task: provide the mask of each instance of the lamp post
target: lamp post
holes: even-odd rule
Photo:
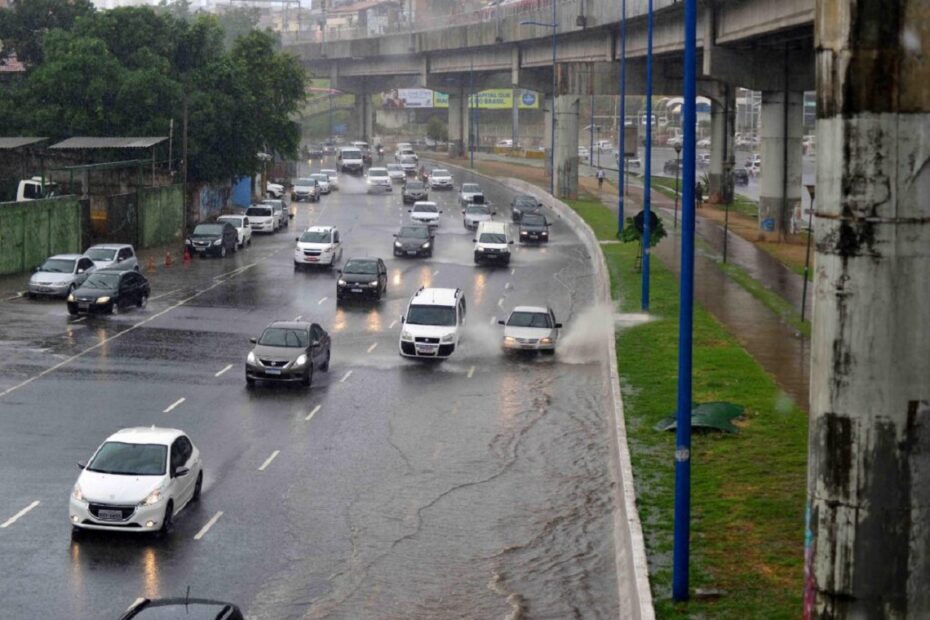
[[[626,0],[621,0],[621,47],[619,97],[619,120],[620,124],[618,165],[621,169],[618,175],[618,205],[617,236],[619,237],[624,228],[624,197],[626,186],[626,162],[625,139],[626,130],[625,105],[625,88],[626,32]]]
[[[675,196],[674,219],[674,226],[677,230],[678,220],[679,190],[680,158],[682,147],[677,141],[673,147],[675,151],[676,155],[675,184]]]
[[[555,157],[556,135],[556,90],[557,34],[558,30],[557,15],[557,4],[556,0],[552,0],[552,23],[532,21],[519,21],[520,25],[533,25],[552,29],[552,80],[551,129],[550,160],[549,162],[550,172],[550,194],[555,195]]]
[[[649,310],[650,298],[650,238],[651,234],[650,225],[651,203],[651,162],[653,130],[652,86],[653,74],[653,0],[648,0],[647,9],[647,46],[646,69],[646,129],[643,201],[643,249],[641,299],[641,308],[644,312]]]
[[[809,209],[808,228],[808,235],[806,247],[806,256],[803,277],[801,317],[802,323],[805,317],[807,292],[809,272],[811,244],[813,235],[812,220],[814,212],[815,198],[815,185],[811,184],[805,186],[811,198],[811,204]]]

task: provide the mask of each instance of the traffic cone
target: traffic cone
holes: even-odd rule
[[[168,267],[172,266],[173,262],[173,259],[170,253],[171,252],[166,251],[165,258],[165,266]]]
[[[185,265],[187,265],[191,262],[192,258],[191,254],[188,248],[185,247],[185,249],[183,255],[183,261]]]
[[[154,273],[156,270],[156,266],[155,262],[154,257],[149,257],[147,263],[147,272],[150,273]]]

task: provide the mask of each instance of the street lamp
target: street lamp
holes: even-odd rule
[[[803,277],[801,316],[801,321],[804,321],[805,314],[810,260],[811,242],[813,235],[812,220],[814,211],[815,199],[815,185],[811,184],[805,186],[810,196],[811,204],[809,209],[808,228],[808,235],[806,249],[806,256]]]
[[[539,22],[530,20],[520,21],[520,25],[533,25],[552,29],[552,91],[551,114],[551,122],[550,167],[550,194],[555,195],[555,156],[556,134],[556,71],[557,49],[557,34],[558,30],[557,15],[557,2],[552,0],[552,23]]]
[[[682,146],[680,143],[676,142],[673,147],[676,153],[675,185],[675,197],[674,220],[674,226],[677,230],[678,220],[679,190],[680,157]]]

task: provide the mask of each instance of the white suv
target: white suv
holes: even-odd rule
[[[241,248],[251,244],[252,231],[248,217],[244,215],[224,215],[217,218],[217,222],[228,222],[236,228],[238,245]]]
[[[327,265],[331,268],[336,261],[340,259],[342,252],[340,234],[337,228],[330,226],[312,226],[296,238],[297,244],[294,253],[294,268],[298,269],[305,265]]]
[[[421,287],[409,302],[406,313],[401,319],[402,325],[399,346],[400,356],[433,359],[442,359],[450,357],[458,346],[465,322],[466,306],[462,289],[442,288],[425,288]]]

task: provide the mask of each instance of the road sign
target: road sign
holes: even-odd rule
[[[644,233],[644,211],[640,211],[634,218],[634,226],[640,233]],[[654,231],[657,229],[658,219],[654,211],[650,211],[650,231]]]

